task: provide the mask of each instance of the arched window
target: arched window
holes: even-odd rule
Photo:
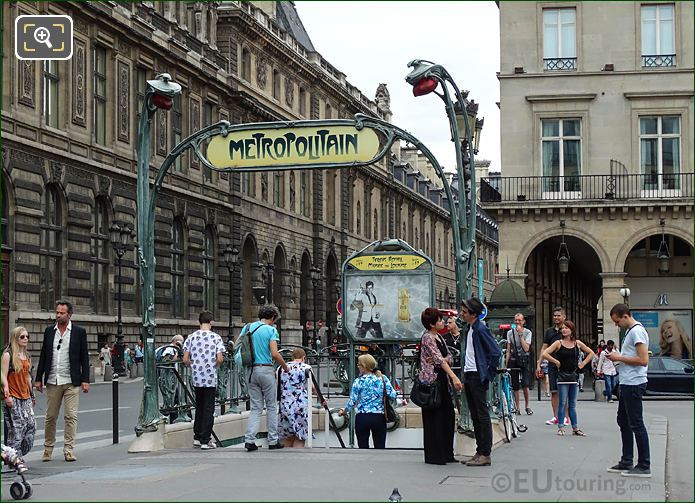
[[[438,238],[437,241],[437,262],[440,263],[441,263],[441,238]]]
[[[40,303],[43,310],[53,311],[56,301],[61,297],[62,291],[63,225],[63,206],[62,197],[59,189],[56,185],[50,184],[45,187],[42,202],[42,210],[43,216],[41,224],[40,291]]]
[[[95,314],[109,314],[109,302],[111,291],[109,277],[109,270],[112,247],[109,237],[109,203],[105,197],[96,197],[92,223],[91,238],[92,272],[91,276],[92,282],[92,306]],[[122,281],[122,277],[114,275],[114,284]]]
[[[247,48],[242,48],[241,69],[241,76],[243,80],[250,81],[251,79],[251,62],[250,53]]]
[[[306,92],[304,88],[300,87],[299,92],[299,114],[304,117],[306,116]]]
[[[205,232],[205,237],[203,255],[203,301],[204,305],[203,308],[214,313],[216,312],[215,291],[215,239],[214,228],[207,226]]]
[[[356,234],[361,234],[361,205],[360,201],[357,201],[356,208],[357,221],[356,222]]]
[[[171,261],[171,312],[173,317],[184,317],[184,306],[185,298],[184,294],[185,268],[185,250],[184,227],[181,218],[176,218],[173,223],[172,236]]]
[[[373,238],[375,241],[379,239],[379,226],[378,213],[376,209],[374,211],[374,219],[373,234]]]

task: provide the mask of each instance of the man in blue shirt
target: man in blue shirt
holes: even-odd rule
[[[649,358],[648,353],[649,340],[647,330],[632,317],[630,309],[626,304],[616,304],[610,311],[611,320],[620,328],[626,330],[621,352],[614,351],[605,356],[613,362],[621,362],[620,371],[620,388],[617,421],[620,429],[622,440],[622,456],[619,463],[609,468],[608,472],[617,473],[629,477],[651,477],[650,465],[649,440],[647,430],[644,424],[643,417],[642,397],[647,387],[647,374]],[[637,465],[633,467],[633,436],[637,445],[638,455]]]
[[[251,408],[245,435],[245,447],[248,452],[255,451],[258,447],[255,442],[260,424],[263,408],[265,402],[269,450],[280,449],[284,447],[279,441],[278,431],[277,384],[273,360],[286,372],[290,372],[288,367],[278,350],[279,335],[274,325],[281,316],[276,306],[270,305],[265,305],[260,307],[258,315],[259,320],[244,327],[242,333],[248,330],[251,334],[254,353],[254,360],[253,367],[248,371],[247,379]]]

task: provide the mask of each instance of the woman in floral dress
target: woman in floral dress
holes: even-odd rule
[[[304,448],[308,433],[308,423],[307,412],[309,408],[309,398],[307,390],[307,371],[312,368],[304,362],[306,355],[303,349],[295,348],[292,353],[292,361],[288,362],[289,372],[280,371],[280,409],[278,430],[280,440],[284,440],[284,446],[290,448]]]

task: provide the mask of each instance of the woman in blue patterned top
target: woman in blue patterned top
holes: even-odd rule
[[[384,399],[386,394],[389,399],[396,399],[396,393],[387,377],[382,375],[380,371],[376,370],[377,363],[372,355],[364,354],[359,357],[357,365],[361,375],[353,381],[350,397],[344,409],[340,409],[340,415],[345,415],[352,407],[356,408],[355,431],[360,449],[368,449],[370,432],[375,449],[384,449],[386,438],[386,421],[384,407]]]

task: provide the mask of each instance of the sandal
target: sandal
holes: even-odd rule
[[[528,415],[532,415],[533,413],[533,412],[528,406],[525,410],[526,414]]]
[[[580,429],[576,429],[574,430],[573,431],[573,435],[584,437],[588,436]]]
[[[558,429],[557,435],[560,436],[565,436],[565,432],[563,428],[559,428],[561,429]]]

